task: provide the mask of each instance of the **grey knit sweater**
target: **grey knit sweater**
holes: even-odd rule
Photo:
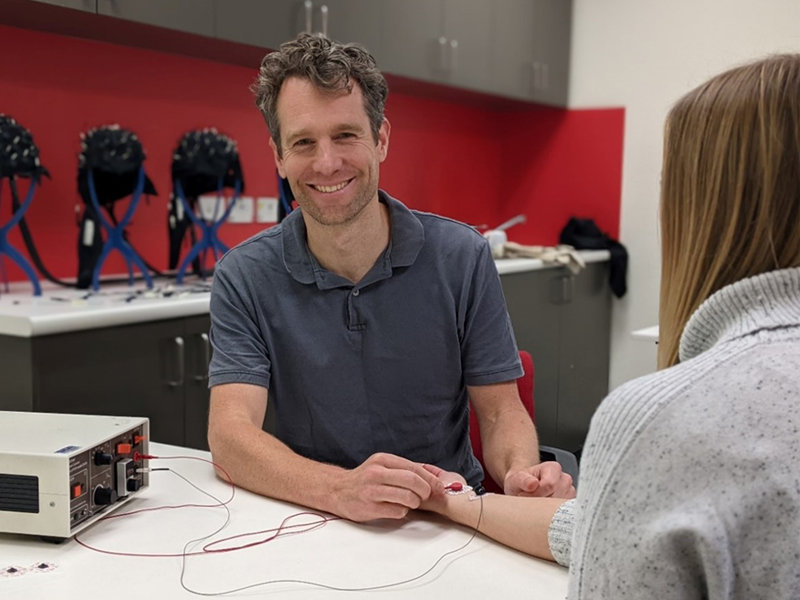
[[[577,501],[568,502],[556,513],[550,528],[550,548],[560,564],[570,564],[569,599],[787,599],[800,599],[800,269],[785,269],[740,281],[717,292],[698,309],[685,328],[680,345],[680,365],[625,384],[606,398],[592,420],[581,468],[581,480]]]

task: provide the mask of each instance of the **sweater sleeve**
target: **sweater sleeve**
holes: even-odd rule
[[[572,536],[575,511],[577,510],[576,500],[569,500],[563,504],[556,512],[552,518],[548,533],[548,541],[551,553],[558,564],[562,566],[569,567],[571,554]]]

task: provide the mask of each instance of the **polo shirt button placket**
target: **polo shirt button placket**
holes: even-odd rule
[[[354,297],[358,297],[360,293],[360,290],[358,289],[354,289],[352,292],[352,296]]]

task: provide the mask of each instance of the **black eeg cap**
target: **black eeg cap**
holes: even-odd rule
[[[7,177],[12,178],[16,176],[27,177],[39,183],[43,175],[49,177],[49,171],[41,164],[39,150],[34,142],[32,133],[8,115],[0,114],[0,179]]]
[[[115,124],[101,126],[90,130],[85,134],[81,134],[81,150],[79,154],[78,189],[85,203],[90,204],[88,181],[88,172],[92,170],[98,202],[102,205],[112,203],[133,193],[136,187],[139,171],[146,157],[142,144],[134,132]],[[145,175],[144,193],[148,195],[158,195],[151,180]]]

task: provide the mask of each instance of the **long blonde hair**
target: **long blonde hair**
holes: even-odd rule
[[[736,281],[768,271],[800,265],[800,55],[778,55],[722,73],[683,97],[670,111],[665,129],[661,201],[662,267],[660,306],[659,369],[677,364],[681,333],[693,312],[714,292]]]

